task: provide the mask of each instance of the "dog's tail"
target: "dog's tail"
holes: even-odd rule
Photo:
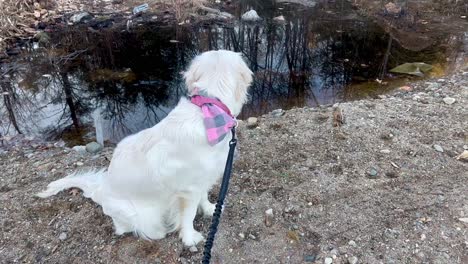
[[[95,194],[100,185],[101,180],[103,175],[107,172],[104,168],[100,170],[94,170],[83,172],[77,172],[70,175],[66,177],[52,182],[48,185],[46,190],[35,195],[42,198],[49,197],[58,193],[66,189],[74,187],[81,189],[83,192],[83,196],[94,199]]]

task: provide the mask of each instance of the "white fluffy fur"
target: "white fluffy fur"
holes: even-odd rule
[[[160,239],[170,232],[180,229],[180,236],[185,246],[192,246],[203,240],[203,236],[193,228],[193,221],[199,207],[206,216],[211,216],[215,206],[208,201],[207,194],[210,189],[222,175],[227,156],[229,136],[215,146],[208,145],[201,110],[185,98],[182,98],[170,114],[158,124],[122,140],[117,146],[108,169],[83,173],[76,173],[50,183],[45,191],[38,194],[39,197],[48,197],[68,188],[77,187],[84,191],[84,195],[102,206],[104,213],[111,217],[117,234],[133,232],[147,239]],[[224,102],[234,115],[238,115],[246,100],[248,87],[252,80],[252,74],[239,53],[222,50],[205,52],[195,58],[184,75],[189,93],[196,88],[203,90],[209,95],[218,98]]]

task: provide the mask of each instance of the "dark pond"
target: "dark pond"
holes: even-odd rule
[[[258,1],[243,1],[235,9],[236,18],[253,7],[263,19],[260,23],[207,21],[183,25],[169,25],[156,19],[148,18],[145,23],[119,27],[106,27],[101,25],[59,26],[40,37],[40,41],[25,44],[15,61],[3,62],[1,82],[4,98],[2,108],[2,134],[11,134],[18,130],[25,133],[69,137],[71,131],[78,131],[76,135],[80,136],[92,130],[93,120],[101,124],[106,138],[114,142],[129,134],[153,125],[163,118],[185,92],[181,73],[193,57],[200,52],[213,49],[226,49],[242,52],[255,75],[255,80],[251,88],[249,104],[245,106],[241,118],[264,114],[274,109],[321,105],[373,96],[399,86],[406,82],[408,77],[394,76],[388,73],[389,69],[405,62],[424,62],[434,66],[433,74],[443,74],[450,70],[457,58],[463,57],[468,38],[466,34],[447,33],[422,50],[414,51],[402,47],[400,43],[370,19],[361,16],[353,9],[348,1],[336,1],[330,4],[306,8],[299,6]],[[273,18],[284,15],[285,23]]]

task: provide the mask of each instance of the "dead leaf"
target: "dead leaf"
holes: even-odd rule
[[[344,118],[342,109],[338,107],[336,107],[333,112],[333,126],[336,127],[340,127],[343,123],[344,125]]]
[[[288,238],[296,242],[300,241],[298,240],[300,239],[298,234],[297,233],[297,232],[289,230],[287,234]]]
[[[398,88],[400,89],[398,90],[407,91],[408,92],[413,90],[413,88],[409,86],[403,86]]]

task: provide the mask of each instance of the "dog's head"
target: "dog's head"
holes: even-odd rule
[[[193,60],[188,69],[184,74],[186,85],[190,95],[197,89],[205,92],[209,95],[220,99],[228,106],[234,115],[239,115],[243,104],[247,101],[248,89],[252,81],[252,72],[248,67],[242,58],[242,54],[226,50],[218,50],[205,52],[199,55]]]

